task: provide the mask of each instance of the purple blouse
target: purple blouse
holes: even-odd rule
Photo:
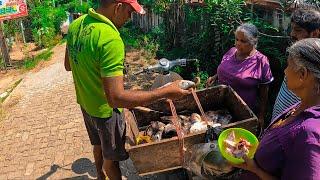
[[[320,104],[309,108],[304,111],[288,124],[281,127],[271,128],[271,124],[266,130],[263,135],[255,155],[255,161],[263,170],[279,178],[288,180],[299,179],[299,180],[306,179],[320,180]],[[282,114],[283,115],[278,117],[281,118],[297,105],[296,104]],[[245,179],[257,179],[253,177]]]
[[[237,60],[235,55],[237,50],[234,46],[223,56],[221,63],[218,67],[217,71],[218,79],[220,84],[230,85],[248,105],[254,112],[257,112],[257,96],[259,84],[267,84],[273,81],[273,77],[270,68],[269,62],[267,57],[258,51],[252,56],[247,58],[242,61]]]

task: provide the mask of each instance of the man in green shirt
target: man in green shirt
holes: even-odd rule
[[[77,101],[80,105],[82,110],[87,131],[93,148],[93,152],[98,175],[98,179],[105,179],[105,174],[111,179],[121,179],[121,174],[118,162],[129,158],[124,146],[125,124],[123,117],[122,108],[129,108],[146,104],[161,98],[167,98],[174,99],[190,93],[189,91],[179,88],[179,80],[165,87],[151,91],[140,91],[124,90],[123,81],[123,75],[125,51],[124,45],[118,30],[126,21],[130,19],[133,12],[144,14],[143,8],[138,4],[137,0],[101,0],[100,6],[96,11],[89,9],[88,13],[80,17],[71,23],[68,32],[66,56],[65,57],[65,67],[67,71],[72,71],[77,97]]]

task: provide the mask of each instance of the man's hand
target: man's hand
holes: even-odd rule
[[[182,80],[179,80],[175,81],[165,86],[161,87],[166,93],[165,92],[166,96],[165,97],[169,99],[173,99],[172,100],[181,98],[182,96],[187,95],[191,93],[191,89],[187,90],[182,89],[179,85]]]
[[[125,90],[123,86],[123,76],[117,76],[115,77],[109,77],[103,78],[103,82],[104,86],[105,94],[108,102],[111,107],[116,108],[122,107],[129,108],[138,106],[142,106],[150,103],[162,98],[166,98],[175,99],[179,98],[192,92],[188,90],[184,90],[179,87],[180,80],[176,81],[172,83],[152,91],[141,91],[129,90]]]
[[[217,75],[213,75],[215,76],[212,76],[207,79],[206,86],[207,88],[212,86],[216,80],[217,79]]]

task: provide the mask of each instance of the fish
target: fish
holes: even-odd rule
[[[165,128],[165,124],[161,122],[157,121],[151,121],[150,125],[147,128],[144,133],[145,136],[149,136],[154,141],[160,141],[162,139],[162,135]]]
[[[202,119],[200,115],[196,113],[192,113],[190,117],[190,121],[193,123],[200,122],[202,121]]]
[[[159,142],[162,138],[163,131],[159,131],[157,132],[151,136],[152,141],[155,142]]]
[[[189,121],[184,121],[186,122],[182,122],[181,125],[182,130],[184,134],[189,134],[190,132],[190,128],[192,127],[192,123]]]
[[[183,115],[179,115],[180,121],[185,121],[186,122],[190,121],[190,117],[188,116]]]
[[[207,130],[209,125],[215,127],[225,125],[229,123],[232,117],[228,111],[224,110],[219,110],[215,111],[208,111],[205,113],[209,124],[207,124],[204,120],[198,113],[191,113],[190,116],[186,115],[178,115],[178,122],[180,123],[183,134],[197,133],[202,132]],[[174,121],[173,116],[160,116],[161,121],[152,121],[146,130],[145,129],[144,135],[149,136],[152,141],[159,141],[164,138],[169,138],[177,136],[176,128],[173,124]]]
[[[174,125],[170,123],[169,122],[166,126],[165,124],[164,130],[162,136],[162,138],[170,138],[176,136],[177,136],[177,134],[176,129]]]
[[[211,121],[222,124],[222,125],[226,125],[229,124],[232,118],[232,117],[229,111],[225,110],[218,110],[216,111],[208,111],[205,113],[210,121]]]
[[[210,126],[214,128],[215,127],[221,126],[222,125],[218,123],[208,122],[208,124],[205,123],[207,122],[202,121],[201,122],[197,122],[192,124],[190,129],[190,133],[196,133],[207,130],[208,128],[208,126]]]

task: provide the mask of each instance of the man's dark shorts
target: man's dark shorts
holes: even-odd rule
[[[125,149],[125,126],[124,113],[120,113],[118,109],[114,109],[112,117],[108,118],[101,118],[93,117],[86,113],[84,109],[81,109],[83,114],[84,119],[86,128],[92,145],[101,145],[103,157],[105,160],[122,161],[128,159],[128,154]]]

